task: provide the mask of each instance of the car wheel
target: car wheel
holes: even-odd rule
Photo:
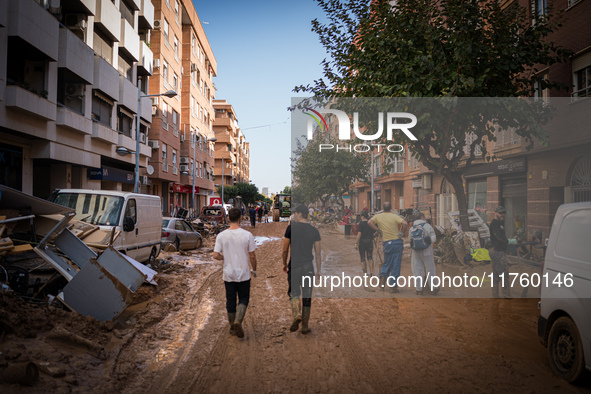
[[[198,249],[202,247],[203,243],[203,241],[201,237],[199,237],[196,244],[196,249]]]
[[[554,373],[567,381],[572,383],[581,377],[584,370],[584,357],[582,344],[578,330],[574,322],[568,317],[561,317],[555,321],[551,328],[548,343],[548,350],[550,365]]]
[[[175,241],[175,246],[177,251],[180,251],[180,240],[178,237]]]
[[[156,256],[157,252],[156,247],[153,247],[150,254],[149,258],[147,262],[149,265],[154,266],[156,262]]]

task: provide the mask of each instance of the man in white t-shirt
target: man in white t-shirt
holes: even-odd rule
[[[249,301],[251,272],[256,279],[257,262],[255,252],[255,244],[253,235],[249,232],[240,228],[241,211],[236,208],[230,208],[228,215],[230,222],[230,227],[217,235],[213,257],[217,260],[223,260],[223,276],[226,292],[226,306],[230,327],[230,333],[240,338],[244,337],[242,323]],[[252,272],[249,267],[249,260],[252,267]],[[238,296],[238,305],[235,304]]]

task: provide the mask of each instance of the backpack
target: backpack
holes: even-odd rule
[[[431,236],[427,235],[423,228],[424,224],[420,224],[412,227],[409,235],[411,248],[415,250],[420,250],[428,248],[431,244]]]

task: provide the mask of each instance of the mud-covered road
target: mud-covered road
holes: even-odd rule
[[[185,257],[187,268],[161,279],[160,288],[129,309],[120,321],[117,329],[105,328],[100,335],[108,336],[104,359],[71,357],[80,370],[70,371],[77,379],[64,382],[42,374],[43,385],[29,388],[13,385],[0,385],[9,392],[162,392],[173,393],[218,392],[246,393],[259,392],[559,392],[587,392],[591,386],[588,378],[578,386],[570,385],[553,376],[549,368],[545,348],[538,342],[536,325],[538,312],[536,299],[476,299],[413,297],[381,298],[326,298],[313,300],[310,324],[312,331],[309,335],[290,332],[291,314],[288,297],[286,276],[281,269],[281,241],[287,222],[258,224],[253,233],[261,243],[257,248],[258,278],[252,280],[251,297],[245,320],[245,339],[229,335],[220,263],[201,253],[198,264]],[[323,230],[323,252],[351,246],[352,239]],[[405,254],[402,265],[408,267],[410,258]],[[94,360],[94,367],[88,367],[84,360]]]

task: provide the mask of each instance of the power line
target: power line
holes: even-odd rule
[[[286,120],[286,121],[278,123],[273,124],[269,124],[257,126],[246,128],[240,129],[243,130],[247,130],[260,128],[269,127],[276,125],[286,124],[290,119],[290,117],[289,116]]]

